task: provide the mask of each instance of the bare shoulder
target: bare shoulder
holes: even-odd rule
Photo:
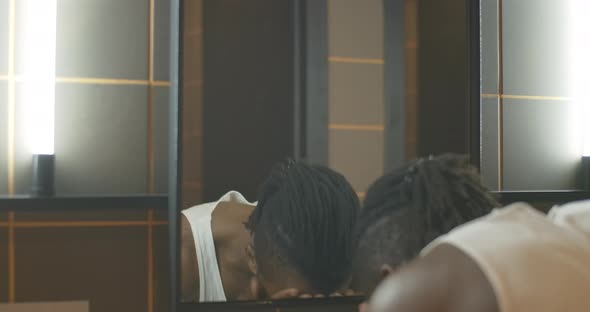
[[[425,256],[414,261],[386,280],[378,287],[370,302],[371,310],[376,312],[393,311],[423,312],[446,311],[464,311],[499,312],[493,290],[485,275],[474,261],[460,250],[452,245],[442,244]]]
[[[212,217],[212,229],[216,243],[226,241],[232,241],[239,238],[248,237],[245,225],[254,208],[252,205],[230,202],[220,202],[213,212]]]

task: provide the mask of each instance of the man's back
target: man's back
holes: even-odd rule
[[[468,307],[473,311],[586,311],[590,305],[590,225],[590,200],[556,208],[546,217],[524,204],[516,204],[499,210],[455,230],[432,243],[423,253],[423,257],[383,284],[373,298],[372,311],[397,311],[402,303],[411,308],[403,311],[469,311]],[[423,301],[430,302],[435,306],[408,305]],[[403,285],[415,287],[401,291]]]

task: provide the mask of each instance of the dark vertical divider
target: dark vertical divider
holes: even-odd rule
[[[481,132],[480,130],[482,122],[481,115],[481,55],[480,50],[481,46],[480,35],[480,23],[481,19],[480,0],[475,1],[471,0],[465,0],[467,19],[467,56],[468,58],[467,71],[468,78],[467,83],[467,96],[469,116],[469,150],[471,161],[476,167],[480,168],[481,156]]]
[[[252,0],[248,1],[217,0],[204,2],[204,43],[203,162],[203,201],[215,200],[229,190],[239,190],[251,201],[255,198],[258,187],[275,162],[294,156],[294,122],[293,115],[295,107],[294,72],[294,14],[291,0]]]
[[[300,18],[300,48],[302,75],[302,80],[300,92],[302,99],[301,112],[302,120],[301,127],[303,143],[301,156],[311,163],[327,165],[328,161],[328,47],[328,26],[327,19],[328,13],[327,0],[298,0],[297,2],[302,6]]]
[[[168,200],[169,222],[170,282],[170,312],[176,312],[179,301],[179,286],[177,282],[180,281],[180,276],[179,263],[180,258],[179,237],[180,232],[178,211],[181,206],[181,184],[182,162],[180,158],[182,151],[181,137],[179,132],[182,127],[181,95],[182,71],[182,35],[183,35],[181,10],[184,0],[170,0],[170,32],[171,36],[170,41],[170,82],[169,103],[170,107],[169,134],[169,172],[168,176],[169,182],[168,188],[169,192]]]
[[[385,127],[384,139],[385,143],[384,168],[386,172],[394,169],[400,166],[405,162],[406,148],[406,102],[405,41],[406,34],[405,25],[405,0],[384,0],[384,54],[385,72],[384,82],[385,86],[384,90],[385,94],[385,115],[384,119]]]
[[[418,144],[418,156],[448,152],[469,154],[469,127],[470,123],[469,104],[467,100],[468,88],[468,76],[467,39],[466,0],[448,0],[444,1],[419,1],[419,24],[418,47],[419,89]]]

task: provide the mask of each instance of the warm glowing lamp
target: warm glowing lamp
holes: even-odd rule
[[[22,30],[18,35],[23,40],[22,61],[24,83],[23,102],[26,121],[28,142],[30,150],[33,156],[33,179],[32,194],[38,196],[50,196],[54,194],[54,164],[55,160],[54,149],[55,92],[56,62],[56,19],[57,13],[56,0],[39,0],[35,1],[23,1],[21,15],[23,19]]]
[[[572,70],[574,99],[578,116],[578,126],[581,140],[582,168],[583,182],[586,190],[590,190],[590,21],[588,17],[590,13],[590,1],[586,0],[569,0],[570,4],[572,35],[571,39],[572,43]]]

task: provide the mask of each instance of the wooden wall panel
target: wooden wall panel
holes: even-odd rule
[[[15,296],[17,302],[74,300],[90,300],[90,311],[147,311],[147,232],[145,227],[130,227],[126,228],[79,228],[15,229]]]
[[[8,302],[8,290],[9,286],[8,273],[8,230],[5,224],[6,221],[5,216],[3,217],[0,211],[0,274],[3,278],[0,279],[0,303],[4,302]]]
[[[154,228],[153,245],[153,259],[154,263],[153,282],[153,312],[164,312],[168,311],[170,305],[169,302],[170,295],[169,274],[169,255],[168,226],[159,226]]]

